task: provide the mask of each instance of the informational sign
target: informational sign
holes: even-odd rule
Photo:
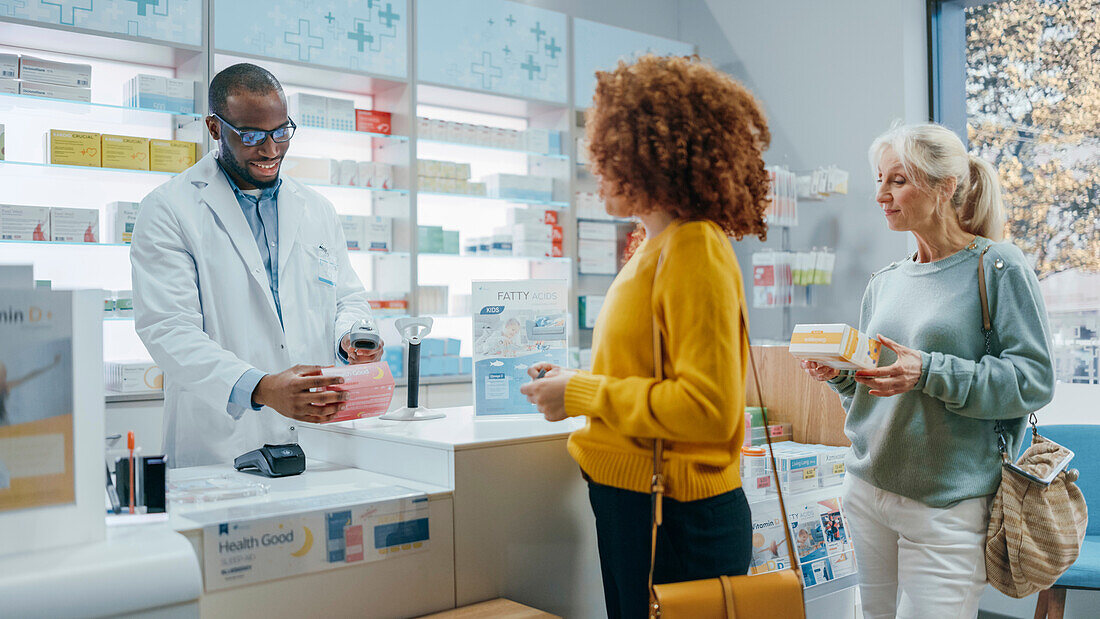
[[[418,0],[418,77],[423,81],[551,102],[567,103],[567,22],[564,14],[501,0]]]
[[[574,103],[577,108],[586,108],[591,105],[595,87],[595,72],[613,70],[620,60],[628,62],[645,53],[682,56],[694,54],[694,45],[581,19],[574,19]]]
[[[72,330],[72,300],[67,294],[27,290],[4,290],[0,307],[0,451],[0,512],[46,506],[71,504],[75,502]]]
[[[408,19],[407,0],[336,0],[320,4],[307,0],[216,0],[214,14],[214,46],[218,51],[237,52],[284,60],[314,64],[402,78],[407,76]]]
[[[208,592],[267,581],[294,575],[322,571],[359,563],[372,562],[427,550],[430,542],[428,497],[417,496],[331,507],[286,515],[239,519],[207,524],[203,532],[205,588]],[[349,498],[336,496],[329,499]]]
[[[69,26],[115,34],[121,34],[189,45],[202,45],[203,0],[8,0],[0,2],[0,17],[11,17],[58,25]]]
[[[523,280],[519,281],[476,281],[472,282],[474,370],[475,415],[531,414],[539,412],[520,391],[520,387],[531,380],[527,370],[536,363],[545,362],[565,366],[568,352],[567,282],[563,280]]]
[[[856,573],[856,562],[848,522],[841,509],[841,498],[834,497],[802,504],[795,503],[788,513],[788,521],[806,588]],[[777,513],[754,514],[752,543],[753,551],[750,567],[750,574],[761,574],[789,568],[790,563],[781,519]]]

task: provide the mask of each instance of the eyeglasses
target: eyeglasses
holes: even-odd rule
[[[243,145],[249,147],[258,146],[266,142],[269,135],[275,143],[284,143],[289,141],[294,135],[296,128],[296,124],[288,116],[287,124],[274,130],[269,131],[257,130],[239,130],[215,113],[210,114],[217,119],[240,137]]]

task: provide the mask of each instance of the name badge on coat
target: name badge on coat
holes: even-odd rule
[[[318,250],[318,280],[323,283],[330,286],[335,286],[335,282],[337,274],[337,264],[331,255],[328,249],[323,245],[319,245]]]

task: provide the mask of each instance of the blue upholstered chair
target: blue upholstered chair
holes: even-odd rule
[[[1077,560],[1052,588],[1040,593],[1035,614],[1036,618],[1062,619],[1065,605],[1066,590],[1071,589],[1100,589],[1100,511],[1093,510],[1100,505],[1100,425],[1050,425],[1039,427],[1039,434],[1074,451],[1075,457],[1068,467],[1079,470],[1081,476],[1076,483],[1085,497],[1090,516],[1082,549]],[[1025,446],[1030,444],[1031,435],[1028,431]]]

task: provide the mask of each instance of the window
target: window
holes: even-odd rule
[[[1058,382],[1100,385],[1100,128],[1100,0],[931,1],[932,106],[935,119],[957,131],[968,143],[971,151],[998,166],[1008,217],[1007,236],[1028,255],[1039,278],[1051,323]]]

